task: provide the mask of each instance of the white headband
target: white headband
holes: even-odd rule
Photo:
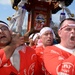
[[[68,25],[60,27],[60,29],[58,30],[60,30],[68,26],[75,26],[75,24],[68,24]]]
[[[40,36],[40,33],[36,33],[33,38],[33,40],[34,42],[36,38]]]
[[[8,27],[8,25],[4,23],[0,22],[0,24],[1,24]]]
[[[47,31],[51,31],[53,33],[53,37],[55,40],[55,35],[53,30],[49,27],[45,27],[41,29],[40,32],[40,36],[46,32]]]
[[[75,24],[68,24],[68,26],[75,26]]]
[[[32,39],[34,35],[35,34],[31,34],[29,37],[29,39]]]

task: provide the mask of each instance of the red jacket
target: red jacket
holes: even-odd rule
[[[43,56],[44,50],[43,46],[40,46],[35,48],[37,56],[38,56],[38,62],[39,62],[42,69],[42,71],[43,75],[50,75],[47,71],[44,66],[43,60]]]
[[[5,56],[4,51],[2,54],[0,53],[1,60],[3,61],[6,63],[0,67],[0,75],[42,75],[41,70],[39,69],[41,69],[39,65],[38,66],[37,57],[35,51],[34,49],[33,51],[33,49],[29,47],[25,47],[25,53],[22,51],[21,50],[19,51],[20,55],[20,69],[18,72],[12,64],[11,64],[10,60],[7,61]],[[2,56],[3,58],[5,60],[2,60]],[[3,55],[4,53],[4,57]],[[1,52],[1,51],[0,50],[0,52]],[[6,62],[5,62],[5,61],[6,61]]]
[[[55,46],[48,46],[50,47],[46,47],[44,51],[44,60],[45,66],[47,70],[47,71],[53,75],[75,75],[75,56],[68,52],[63,50],[64,49],[61,49]]]
[[[34,49],[36,48],[36,45],[34,45],[32,46],[30,47]]]
[[[5,56],[4,50],[0,49],[0,67],[4,65],[7,61],[6,54]]]

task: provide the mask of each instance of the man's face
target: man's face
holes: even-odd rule
[[[43,35],[42,33],[41,39],[44,46],[48,46],[52,45],[53,41],[53,33],[50,31],[46,31]]]
[[[70,47],[71,48],[75,47],[75,22],[73,21],[66,21],[68,20],[64,21],[63,25],[60,29],[58,33],[61,39],[61,43],[62,45],[67,47],[68,49]]]
[[[6,46],[9,42],[10,44],[11,38],[11,34],[8,28],[5,26],[1,24],[0,25],[0,46]]]

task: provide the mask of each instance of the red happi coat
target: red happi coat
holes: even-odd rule
[[[51,73],[51,75],[75,75],[75,56],[73,55],[71,55],[73,54],[60,48],[56,46],[48,46],[50,47],[46,47],[44,51],[44,63],[46,68],[49,73]]]
[[[44,47],[42,46],[38,46],[40,47],[36,47],[35,50],[38,57],[38,61],[40,64],[42,71],[43,75],[52,75],[48,73],[44,66],[43,59]]]
[[[39,69],[41,69],[39,65],[38,66],[37,57],[35,51],[36,50],[34,50],[28,46],[26,47],[25,48],[25,52],[21,51],[22,50],[19,51],[20,57],[20,69],[21,70],[17,71],[10,61],[9,59],[8,61],[3,50],[0,50],[0,75],[42,75],[41,70]]]

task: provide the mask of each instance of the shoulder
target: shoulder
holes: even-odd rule
[[[44,50],[43,46],[40,46],[35,48],[36,53],[43,51],[44,51]]]
[[[50,46],[45,47],[45,49],[49,49],[48,50],[56,48],[58,48],[54,45]]]
[[[35,54],[35,50],[29,46],[26,46],[26,52],[34,52]]]
[[[26,51],[25,56],[26,54],[27,58],[30,58],[36,60],[37,58],[37,56],[35,50],[29,46],[26,46]]]
[[[61,49],[56,46],[57,45],[53,45],[51,46],[47,46],[44,51],[45,52],[61,52]]]
[[[43,46],[38,46],[40,47],[36,47],[35,50],[42,49],[43,49]]]

